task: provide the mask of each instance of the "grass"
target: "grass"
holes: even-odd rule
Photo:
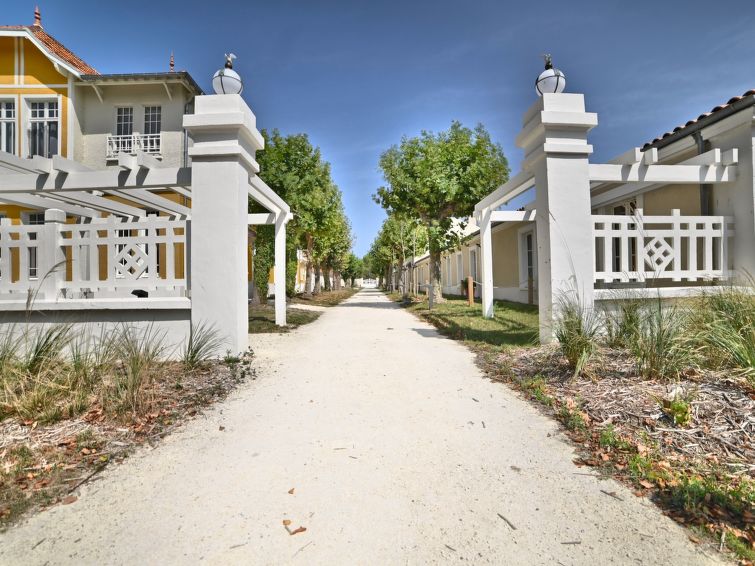
[[[303,325],[313,322],[321,315],[321,312],[294,308],[289,307],[286,314],[287,324],[286,328],[275,325],[275,308],[271,305],[254,305],[249,307],[249,333],[284,333]]]
[[[308,296],[300,294],[290,300],[291,304],[304,304],[328,307],[335,306],[357,293],[360,289],[356,288],[344,288],[344,289],[329,291],[322,291],[316,295]]]
[[[406,308],[437,327],[445,335],[478,346],[499,348],[534,345],[538,338],[538,311],[536,306],[525,305],[503,301],[494,301],[494,318],[488,319],[482,317],[481,303],[477,302],[470,307],[466,299],[449,297],[445,302],[436,304],[430,311],[426,299],[408,304]],[[401,302],[403,297],[401,293],[393,293],[388,296],[394,301]]]
[[[600,320],[595,311],[584,306],[575,293],[567,293],[558,302],[558,316],[555,322],[555,335],[563,353],[576,376],[581,374],[585,366],[596,350],[597,344],[597,336],[600,329]]]

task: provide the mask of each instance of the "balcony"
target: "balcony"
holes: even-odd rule
[[[106,159],[112,159],[116,158],[121,154],[126,154],[145,153],[155,155],[161,154],[161,134],[133,134],[131,135],[108,135],[106,139]]]

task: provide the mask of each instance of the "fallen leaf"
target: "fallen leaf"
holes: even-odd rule
[[[650,489],[654,487],[652,483],[646,480],[642,480],[638,483],[642,486],[648,489]]]
[[[62,500],[62,504],[67,505],[77,501],[78,497],[74,495],[69,495]]]
[[[288,494],[294,494],[294,492],[295,488],[291,488],[288,492]]]
[[[290,535],[293,535],[298,534],[304,532],[306,532],[307,529],[305,527],[301,526],[296,529],[290,532]]]
[[[282,523],[283,523],[284,526],[289,526],[291,523],[292,522],[288,519],[284,519]]]
[[[223,431],[225,430],[225,426],[220,425],[219,427],[219,431]]]

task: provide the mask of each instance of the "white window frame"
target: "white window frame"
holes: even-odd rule
[[[463,256],[462,252],[460,251],[456,253],[457,273],[457,278],[460,284],[463,279],[464,279]]]
[[[19,130],[18,126],[19,120],[19,105],[16,97],[0,97],[0,152],[3,151],[6,141],[6,130],[5,126],[8,122],[13,124],[13,143],[11,149],[8,153],[15,155],[17,154],[18,144],[18,136]],[[9,118],[5,117],[6,108],[3,107],[9,103],[13,103],[13,117]]]
[[[27,157],[30,155],[31,118],[31,102],[57,102],[58,111],[57,115],[58,135],[58,150],[57,155],[62,155],[62,148],[64,136],[63,131],[62,113],[63,113],[62,95],[38,94],[25,94],[21,96],[21,102],[17,114],[21,111],[21,156]]]
[[[476,246],[471,246],[469,249],[469,260],[470,272],[469,272],[473,279],[473,282],[478,283],[477,254],[477,250]]]
[[[145,104],[142,108],[142,118],[143,130],[141,133],[145,135],[152,134],[162,134],[162,104]],[[159,123],[159,130],[156,132],[147,132],[147,110],[150,108],[155,108],[159,109],[159,114],[160,118]]]
[[[135,129],[136,122],[136,118],[133,105],[116,105],[113,110],[113,136],[126,135],[132,135],[138,133]],[[127,134],[122,134],[118,133],[119,117],[119,110],[125,110],[127,109],[131,111],[131,133]]]
[[[537,233],[536,226],[532,224],[519,229],[518,234],[519,277],[520,280],[519,285],[520,290],[528,290],[528,284],[527,245],[527,236],[532,234],[533,286],[534,290],[538,288],[538,264],[537,241]]]

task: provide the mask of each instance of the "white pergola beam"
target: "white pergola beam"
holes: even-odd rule
[[[92,171],[92,169],[76,161],[70,160],[56,154],[52,159],[52,168],[57,171],[64,173],[71,173]]]
[[[40,190],[51,191],[127,190],[137,188],[154,189],[162,189],[173,186],[189,186],[191,182],[191,168],[163,168],[147,169],[146,173],[139,168],[132,170],[125,171],[114,169],[65,173],[54,171],[47,175],[41,175],[30,173],[15,173],[0,175],[0,192],[36,192]]]
[[[630,174],[639,178],[644,174],[640,170],[644,170],[645,176],[642,181],[632,179],[627,183],[592,197],[592,207],[598,207],[616,201],[635,193],[646,192],[667,184],[708,183],[732,182],[736,177],[738,158],[738,149],[722,152],[718,149],[714,149],[674,165],[630,166]],[[598,181],[592,177],[593,168],[608,167],[618,167],[613,165],[608,166],[591,164],[590,169],[591,181]],[[653,170],[654,173],[648,174],[648,170]]]
[[[135,202],[137,204],[143,204],[153,209],[171,214],[179,215],[185,217],[190,217],[191,213],[191,209],[173,202],[159,195],[152,193],[145,189],[131,189],[127,191],[113,190],[104,191],[108,194],[119,196]]]
[[[249,192],[250,196],[260,204],[272,212],[279,212],[290,213],[290,206],[276,193],[258,176],[255,175],[250,177],[250,187]],[[262,202],[256,198],[259,197],[267,202]]]
[[[135,207],[118,202],[114,200],[84,192],[51,192],[46,195],[51,198],[67,202],[71,202],[96,209],[101,211],[120,216],[131,217],[142,217],[146,216],[146,211]],[[6,196],[2,195],[0,198],[1,201]]]
[[[589,164],[590,182],[613,183],[649,183],[672,184],[705,183],[721,183],[733,181],[736,177],[736,167],[732,165],[726,166],[721,164],[715,165],[689,165],[685,164],[673,165],[624,165],[602,164]]]
[[[527,171],[522,171],[514,177],[496,189],[475,205],[475,212],[480,212],[487,209],[494,209],[511,200],[524,192],[533,186],[534,182],[534,175]]]
[[[100,216],[99,212],[93,209],[75,204],[64,202],[40,195],[26,194],[11,194],[3,197],[3,202],[20,206],[44,210],[49,209],[60,209],[70,215],[75,216],[91,218],[96,218]]]
[[[536,209],[530,209],[532,210],[516,211],[490,211],[490,222],[507,222],[530,221],[534,221],[535,219]]]
[[[253,214],[248,214],[248,225],[270,225],[275,224],[276,220],[276,214],[272,213],[257,213]]]

